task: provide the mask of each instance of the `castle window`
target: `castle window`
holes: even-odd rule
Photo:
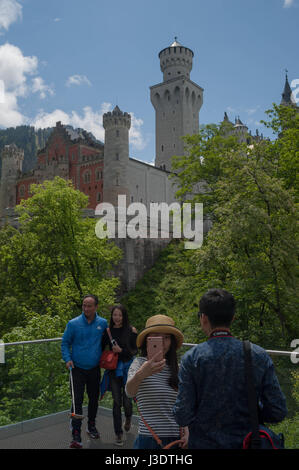
[[[96,169],[96,174],[95,172],[96,177],[96,181],[100,181],[98,180],[102,179],[102,171],[100,169]]]
[[[119,153],[116,153],[116,160],[119,160]]]
[[[19,193],[20,197],[24,197],[25,195],[25,186],[23,185],[21,185],[19,189]]]
[[[119,186],[119,180],[117,176],[116,181],[116,186]]]
[[[90,183],[91,179],[91,174],[90,170],[86,170],[88,171],[85,171],[83,175],[83,180],[85,184]]]
[[[101,193],[97,193],[97,199],[96,197],[97,202],[100,202],[101,200]]]
[[[119,130],[116,130],[116,137],[119,137]]]
[[[164,150],[164,146],[162,144],[161,149],[162,153]]]

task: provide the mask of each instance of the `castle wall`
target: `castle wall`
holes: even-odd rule
[[[130,202],[141,202],[149,208],[150,202],[163,202],[170,203],[175,201],[175,193],[177,189],[169,178],[169,172],[157,168],[151,165],[140,162],[137,160],[131,159],[129,160],[128,175],[128,183],[130,190]]]

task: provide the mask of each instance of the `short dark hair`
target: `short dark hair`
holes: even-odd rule
[[[93,298],[96,306],[98,305],[98,297],[96,295],[90,294],[88,294],[84,296],[82,302],[83,304],[83,301],[87,298]]]
[[[210,322],[212,327],[225,326],[229,327],[232,321],[235,311],[235,300],[232,294],[225,290],[217,288],[218,289],[214,288],[207,291],[201,298],[199,304],[200,313],[208,316]]]

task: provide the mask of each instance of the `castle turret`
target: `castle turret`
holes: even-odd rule
[[[15,144],[11,144],[4,147],[2,151],[2,165],[0,187],[0,215],[4,215],[5,209],[10,208],[14,208],[16,204],[16,184],[17,180],[20,176],[22,171],[22,165],[24,158],[24,151],[18,148]]]
[[[238,138],[239,142],[247,142],[248,134],[248,128],[240,119],[240,117],[236,118],[235,117],[234,133]]]
[[[114,205],[118,204],[118,194],[126,195],[128,205],[129,201],[128,173],[129,155],[129,130],[131,126],[131,116],[127,113],[121,111],[117,105],[112,112],[108,112],[103,115],[103,126],[105,130],[104,159],[104,172],[103,195],[103,201],[108,202]]]
[[[282,94],[281,105],[297,107],[296,102],[293,95],[292,90],[288,81],[288,76],[286,71],[285,84],[284,89]]]
[[[159,54],[161,71],[163,72],[163,82],[150,88],[151,94],[151,100],[156,112],[156,153],[155,166],[171,171],[171,159],[173,155],[184,155],[184,144],[181,138],[186,135],[198,133],[199,129],[199,111],[203,102],[203,89],[190,80],[190,75],[194,54],[192,50],[180,44],[175,37],[175,41],[168,47],[162,50]]]

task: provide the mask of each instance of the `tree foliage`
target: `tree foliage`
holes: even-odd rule
[[[298,335],[297,309],[298,301],[298,206],[297,201],[298,189],[296,171],[298,164],[299,134],[299,113],[294,109],[275,106],[268,113],[271,119],[267,124],[278,137],[273,141],[268,140],[252,141],[250,145],[238,142],[236,137],[227,135],[223,126],[206,126],[198,135],[185,137],[187,155],[174,158],[173,165],[179,187],[178,195],[181,199],[204,203],[204,214],[214,222],[206,237],[203,246],[196,253],[198,271],[202,275],[206,287],[220,286],[226,288],[234,294],[238,302],[238,320],[244,331],[252,332],[253,328],[262,328],[271,324],[273,336],[280,336],[282,344],[289,344],[290,340]],[[200,192],[194,193],[197,188],[201,188]]]
[[[82,296],[87,293],[98,294],[101,308],[113,301],[115,289],[119,280],[109,275],[111,269],[119,260],[121,256],[120,250],[111,241],[98,239],[94,233],[95,219],[82,217],[82,211],[87,205],[87,196],[73,188],[71,183],[57,177],[51,181],[46,181],[41,185],[31,185],[32,197],[24,201],[15,209],[19,215],[20,230],[7,226],[0,232],[0,334],[11,332],[12,326],[25,327],[31,314],[57,316],[65,322],[73,316],[80,313]],[[37,338],[37,330],[33,339]]]

